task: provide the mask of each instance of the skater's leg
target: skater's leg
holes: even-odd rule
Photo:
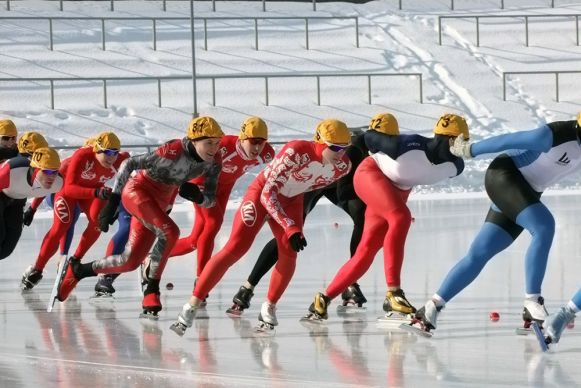
[[[247,288],[253,289],[259,282],[262,278],[276,263],[278,259],[278,253],[277,240],[274,238],[265,245],[260,254],[248,278],[246,286],[252,286]]]
[[[79,203],[82,212],[87,216],[88,224],[82,235],[74,255],[74,257],[81,259],[97,240],[101,233],[99,226],[99,220],[98,222],[99,213],[106,203],[107,202],[99,199],[91,199],[89,200],[81,200]]]
[[[444,302],[448,302],[471,283],[478,275],[491,258],[511,245],[515,238],[503,228],[495,223],[487,221],[482,227],[471,245],[467,255],[463,258],[450,270],[436,294]],[[491,208],[490,212],[495,212]]]
[[[15,200],[5,207],[2,216],[0,223],[0,260],[6,258],[12,254],[21,236],[23,225],[23,208],[25,204],[25,200]]]
[[[123,253],[129,237],[129,233],[131,222],[131,213],[130,215],[121,203],[119,207],[118,224],[118,228],[116,232],[112,237],[108,245],[106,253],[107,256],[114,255],[118,255]]]
[[[71,209],[74,209],[77,205],[77,201],[73,199],[62,196],[59,192],[55,196],[55,204],[53,214],[54,214],[53,223],[51,228],[44,238],[36,261],[33,267],[37,270],[42,272],[49,259],[57,252],[60,238],[64,235],[71,224],[73,216]]]
[[[78,204],[73,211],[73,216],[72,221],[70,225],[67,230],[66,234],[60,239],[60,254],[63,256],[68,256],[70,251],[70,247],[72,243],[74,236],[75,226],[80,216],[81,210]]]
[[[223,222],[226,204],[229,196],[229,192],[225,193],[221,193],[217,198],[216,204],[211,208],[200,208],[198,213],[203,213],[205,222],[202,230],[197,240],[197,265],[196,274],[199,277],[208,261],[212,255],[216,236],[220,230]]]
[[[205,225],[205,219],[204,214],[199,210],[203,209],[195,203],[193,204],[194,212],[194,221],[190,235],[179,239],[176,243],[170,254],[170,257],[181,256],[190,253],[196,249],[199,237],[203,230]]]
[[[278,255],[278,260],[272,273],[267,298],[271,304],[276,304],[288,286],[292,278],[295,271],[297,254],[290,245],[284,230],[280,225],[273,220],[269,219],[269,225],[277,241]],[[284,206],[285,211],[290,218],[296,220],[298,226],[302,231],[303,196],[299,195],[295,197]]]
[[[360,242],[362,237],[365,219],[365,215],[366,205],[362,200],[358,199],[348,200],[344,205],[344,209],[349,215],[353,221],[353,231],[351,236],[350,245],[350,249],[351,255],[355,255],[354,254]]]
[[[526,229],[531,235],[532,239],[525,256],[525,267],[526,289],[527,296],[540,296],[542,283],[545,274],[549,253],[552,243],[555,231],[555,221],[551,213],[542,203],[539,202],[524,209],[516,218],[516,223]]]

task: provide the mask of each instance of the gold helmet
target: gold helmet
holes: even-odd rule
[[[398,135],[400,134],[398,122],[396,118],[392,114],[388,113],[381,113],[374,116],[371,120],[369,125],[369,129],[377,131],[383,133],[387,135]]]
[[[315,142],[322,144],[350,144],[351,140],[351,133],[347,126],[344,122],[334,119],[327,119],[322,121],[318,124],[316,128],[316,132],[314,138]]]
[[[268,140],[268,129],[266,124],[261,118],[257,117],[249,117],[242,124],[239,136],[239,140],[244,140],[250,138],[258,138]]]
[[[462,134],[465,140],[469,140],[469,131],[468,126],[464,118],[455,114],[443,114],[438,121],[433,131],[436,134],[456,137]]]
[[[32,155],[30,163],[30,167],[38,168],[44,170],[58,170],[61,164],[59,155],[53,148],[47,147],[42,147],[35,150]]]
[[[0,136],[4,136],[15,137],[17,136],[17,130],[15,125],[13,121],[8,119],[1,119],[0,122]]]
[[[224,136],[224,134],[219,124],[212,118],[208,116],[200,116],[202,117],[195,118],[191,120],[187,129],[187,138],[191,140],[195,140],[201,138],[220,138]]]
[[[118,137],[112,132],[103,132],[95,136],[93,146],[93,152],[97,152],[109,149],[113,149],[118,150],[121,148],[121,143]]]
[[[29,132],[24,132],[18,141],[18,149],[19,153],[24,154],[32,155],[36,149],[49,146],[45,138],[40,133],[32,131],[27,131]]]

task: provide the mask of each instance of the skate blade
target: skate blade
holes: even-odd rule
[[[274,326],[270,324],[263,322],[259,322],[259,324],[255,327],[254,332],[256,335],[261,336],[268,336],[266,337],[274,336],[276,331]]]
[[[533,322],[531,325],[532,329],[535,334],[538,341],[540,347],[543,352],[547,352],[549,348],[545,338],[542,331],[537,322]]]
[[[431,338],[433,335],[433,333],[424,330],[408,323],[403,323],[399,325],[400,329],[413,334],[427,338]]]
[[[184,335],[187,329],[187,327],[181,323],[179,322],[175,322],[170,326],[170,330],[171,330],[175,333],[181,337]]]
[[[530,334],[533,332],[531,328],[518,327],[515,329],[515,333],[518,335],[522,335],[525,336]]]
[[[243,310],[241,310],[233,308],[230,308],[226,310],[226,314],[231,317],[234,318],[239,318],[242,316],[243,312]]]
[[[408,314],[398,313],[391,312],[377,318],[378,323],[379,322],[384,322],[388,323],[390,322],[407,323],[411,323],[413,319],[414,318],[412,314]]]
[[[142,312],[139,316],[139,318],[143,319],[147,319],[156,321],[159,320],[159,315],[158,317],[157,313],[146,312]]]
[[[338,305],[336,309],[337,313],[342,314],[359,314],[366,313],[367,309],[363,306],[359,307],[358,305],[354,304],[349,304],[345,305]]]
[[[313,313],[308,313],[308,314],[304,316],[299,319],[299,322],[308,322],[317,323],[319,324],[324,323],[325,319],[324,319]]]
[[[58,289],[62,279],[66,273],[69,263],[69,258],[66,258],[63,264],[58,266],[58,269],[55,281],[50,295],[49,300],[47,307],[47,312],[52,312],[55,303],[58,299]]]
[[[115,296],[114,298],[113,294],[107,293],[95,293],[94,295],[89,298],[92,301],[111,301],[115,300]]]

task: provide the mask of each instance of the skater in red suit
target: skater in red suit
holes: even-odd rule
[[[258,175],[245,194],[237,216],[234,221],[230,237],[224,248],[211,258],[204,268],[195,287],[192,298],[183,307],[177,321],[171,327],[178,335],[183,335],[187,327],[191,327],[197,309],[211,289],[218,283],[228,269],[248,251],[262,226],[267,221],[277,241],[278,251],[278,261],[272,275],[268,296],[268,301],[263,304],[259,320],[267,327],[272,328],[278,324],[275,313],[275,306],[292,278],[295,268],[297,252],[303,250],[307,243],[302,233],[303,219],[303,193],[329,185],[348,173],[351,167],[351,163],[345,153],[345,148],[350,144],[351,134],[344,122],[330,119],[321,122],[317,127],[315,141],[298,140],[287,143],[268,166]]]
[[[75,253],[70,260],[80,260],[99,237],[98,217],[99,213],[111,195],[111,188],[105,187],[105,183],[115,176],[122,160],[128,157],[127,153],[120,154],[121,143],[118,137],[112,132],[104,132],[97,135],[94,147],[83,147],[74,152],[68,165],[62,190],[55,194],[54,201],[54,214],[53,225],[44,238],[35,264],[27,269],[22,278],[22,289],[31,289],[42,279],[42,273],[48,261],[57,252],[60,239],[66,234],[73,219],[73,213],[77,205],[87,217],[88,225],[82,236]],[[30,280],[32,277],[36,282]]]
[[[362,277],[370,267],[378,251],[383,248],[385,276],[388,290],[383,306],[387,319],[397,319],[415,313],[416,309],[407,299],[401,287],[401,273],[404,257],[404,247],[412,217],[407,204],[408,197],[413,186],[430,184],[459,175],[465,167],[462,159],[450,153],[450,140],[462,134],[465,138],[469,138],[468,127],[463,117],[452,114],[447,114],[441,117],[434,128],[434,137],[428,138],[415,134],[403,134],[392,136],[373,130],[366,131],[364,139],[371,154],[358,167],[354,176],[354,187],[357,194],[367,204],[363,234],[354,256],[342,266],[324,293],[317,293],[305,319],[318,320],[327,319],[328,304],[354,281]],[[398,121],[392,116],[395,126]]]
[[[145,279],[147,283],[142,304],[143,316],[155,319],[162,308],[160,300],[159,283],[168,257],[179,236],[179,228],[168,214],[178,192],[183,197],[204,207],[214,206],[217,182],[221,167],[220,156],[218,152],[220,140],[224,135],[218,123],[212,117],[200,117],[192,120],[187,130],[187,137],[171,140],[150,153],[131,157],[123,165],[117,177],[109,203],[102,211],[100,217],[100,227],[105,232],[114,221],[114,217],[120,202],[132,217],[130,229],[129,241],[124,252],[120,255],[113,255],[84,264],[73,260],[58,288],[57,298],[61,301],[65,300],[80,279],[100,273],[109,274],[128,272],[136,269],[144,260],[151,249],[149,269]],[[203,191],[189,180],[206,175]],[[132,178],[131,173],[136,170],[141,170]]]

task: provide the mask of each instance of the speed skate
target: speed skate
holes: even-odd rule
[[[395,328],[399,328],[403,324],[410,324],[414,317],[410,314],[404,314],[397,312],[389,312],[377,318],[377,324],[382,327]]]

